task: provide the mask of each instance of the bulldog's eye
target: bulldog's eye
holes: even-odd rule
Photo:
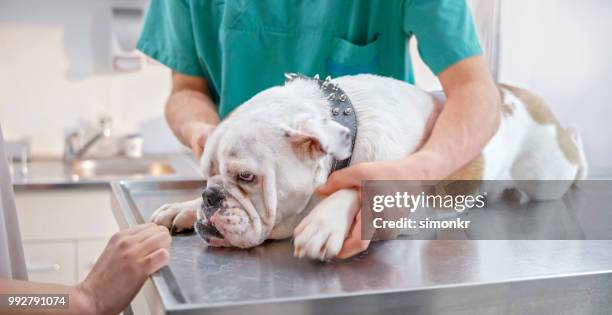
[[[249,183],[254,181],[255,177],[255,175],[251,173],[246,171],[243,171],[238,174],[238,179],[241,181]]]

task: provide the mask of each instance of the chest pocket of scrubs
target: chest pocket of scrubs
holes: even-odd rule
[[[363,73],[377,73],[379,68],[380,61],[379,38],[377,35],[373,40],[364,45],[359,45],[339,37],[335,37],[333,40],[329,58],[326,65],[329,73],[334,77],[345,75],[353,75]]]

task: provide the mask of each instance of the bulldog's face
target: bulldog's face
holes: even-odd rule
[[[326,180],[328,166],[332,158],[345,159],[350,155],[351,143],[350,130],[331,120],[322,118],[327,109],[320,91],[314,84],[300,82],[263,91],[244,104],[219,125],[208,139],[201,162],[202,171],[207,183],[203,196],[203,207],[197,212],[196,231],[211,246],[234,246],[243,248],[257,246],[269,238],[279,239],[289,237],[303,214],[301,213],[318,185]]]

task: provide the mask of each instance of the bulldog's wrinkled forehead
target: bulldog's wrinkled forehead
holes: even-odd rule
[[[241,172],[249,172],[258,175],[261,171],[261,167],[260,163],[256,160],[250,157],[246,156],[242,157],[236,156],[228,156],[228,157],[220,159],[217,164],[219,165],[218,174],[225,175],[235,175]]]
[[[243,128],[239,129],[234,125],[235,129],[229,128],[233,126],[227,126],[210,139],[212,145],[207,144],[205,155],[203,158],[203,169],[208,177],[218,174],[225,175],[244,171],[248,171],[254,173],[260,173],[263,167],[262,164],[274,158],[268,144],[275,141],[265,139],[266,133],[264,128],[257,128],[257,130],[250,131]]]

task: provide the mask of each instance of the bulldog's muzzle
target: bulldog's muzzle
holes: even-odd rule
[[[212,216],[221,209],[225,198],[225,195],[221,189],[212,186],[205,189],[202,194],[203,199],[201,213],[206,217],[196,221],[196,231],[203,239],[209,242],[211,238],[223,238],[223,236],[214,225],[211,220]]]

